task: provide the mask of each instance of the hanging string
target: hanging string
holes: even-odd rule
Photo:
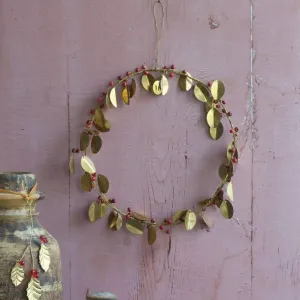
[[[164,7],[161,1],[162,0],[158,0],[154,3],[153,10],[153,14],[155,22],[156,32],[156,36],[157,40],[156,41],[155,60],[155,68],[157,68],[159,64],[160,54],[160,47],[164,29],[164,25],[165,13]],[[159,25],[157,13],[157,9],[160,8],[162,16],[161,20],[161,24]]]

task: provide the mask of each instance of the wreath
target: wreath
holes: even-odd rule
[[[161,68],[149,68],[144,65],[140,68],[136,68],[132,73],[128,71],[124,77],[120,76],[116,81],[110,81],[108,89],[98,100],[97,106],[90,110],[90,115],[80,136],[80,148],[73,148],[70,155],[69,168],[71,173],[75,172],[74,159],[77,153],[82,153],[80,164],[84,172],[81,178],[81,188],[88,193],[94,190],[98,192],[98,198],[89,207],[88,214],[89,220],[92,222],[105,217],[109,208],[108,227],[112,230],[120,230],[124,222],[127,230],[133,234],[142,235],[147,228],[149,246],[155,242],[158,230],[170,235],[170,228],[183,224],[187,230],[192,230],[195,226],[199,217],[207,227],[211,226],[204,213],[207,207],[214,206],[218,207],[223,217],[230,220],[233,215],[233,188],[232,179],[234,172],[234,167],[238,161],[237,140],[238,128],[234,126],[231,119],[232,113],[226,109],[226,103],[223,99],[225,88],[223,83],[218,80],[206,83],[194,77],[188,71],[176,69],[174,65]],[[206,113],[206,119],[209,129],[209,135],[214,140],[218,140],[223,134],[224,129],[221,121],[223,117],[227,119],[230,127],[230,132],[232,139],[227,148],[225,161],[220,165],[219,174],[221,181],[215,192],[210,198],[200,202],[197,210],[187,209],[177,211],[173,214],[172,219],[168,218],[158,221],[155,218],[143,215],[129,208],[125,211],[118,207],[115,199],[107,196],[109,188],[109,181],[105,175],[96,173],[95,163],[87,156],[88,147],[94,155],[99,152],[102,146],[102,140],[100,136],[111,129],[111,124],[105,117],[104,110],[113,107],[117,108],[119,97],[128,106],[136,91],[138,85],[135,79],[139,77],[143,89],[157,96],[163,96],[167,94],[169,87],[169,79],[178,77],[179,88],[183,91],[189,91],[193,89],[194,98],[204,104]]]

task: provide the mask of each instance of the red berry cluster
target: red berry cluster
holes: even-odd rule
[[[25,265],[25,263],[22,259],[21,261],[18,261],[18,264],[22,267],[26,266]]]
[[[115,204],[116,202],[116,200],[115,199],[111,199],[108,201],[112,204]]]
[[[44,236],[42,234],[39,238],[41,242],[45,244],[48,243],[48,239]]]
[[[30,275],[31,273],[31,277],[36,278],[36,279],[39,278],[39,271],[37,269],[33,269],[32,271],[31,269]]]
[[[104,203],[105,203],[104,199],[100,196],[98,196],[98,198],[99,202],[103,204]]]
[[[131,219],[132,217],[132,209],[129,207],[127,210],[128,213],[126,214],[125,218],[127,221]]]

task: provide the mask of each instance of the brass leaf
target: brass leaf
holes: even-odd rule
[[[137,219],[141,221],[148,221],[151,219],[148,217],[143,215],[136,212],[133,212],[132,215]]]
[[[141,83],[144,89],[148,91],[150,91],[152,88],[152,86],[155,80],[153,76],[150,74],[146,75],[145,73],[141,78]]]
[[[107,205],[104,203],[100,203],[102,204],[98,204],[97,215],[98,218],[102,218],[106,215],[107,209]]]
[[[92,174],[96,173],[96,169],[94,164],[90,158],[86,156],[83,156],[81,159],[81,166],[84,171],[90,174]]]
[[[226,189],[227,195],[231,201],[235,201],[234,200],[233,185],[232,182],[229,182]]]
[[[169,83],[167,78],[165,77],[167,76],[162,75],[160,82],[161,88],[161,93],[162,95],[166,95],[168,91],[169,87]]]
[[[227,158],[229,161],[233,160],[231,159],[234,158],[238,159],[238,152],[237,150],[234,142],[233,142],[229,143],[229,144],[227,148]]]
[[[74,156],[73,152],[70,156],[69,163],[69,169],[71,174],[74,174],[75,172],[75,164],[74,160]]]
[[[186,230],[192,230],[196,224],[197,220],[196,215],[193,211],[189,210],[188,210],[185,216],[185,224]]]
[[[95,154],[99,152],[102,146],[102,140],[100,136],[99,135],[95,135],[92,137],[91,144],[91,149],[93,154]]]
[[[80,150],[82,151],[84,151],[88,148],[89,144],[89,134],[86,132],[82,132],[80,139]]]
[[[116,108],[117,108],[117,98],[116,93],[116,89],[115,87],[111,89],[109,93],[109,99],[111,104]]]
[[[109,121],[107,120],[105,120],[104,125],[103,127],[95,126],[100,132],[108,132],[110,130],[111,126]]]
[[[103,111],[99,108],[95,110],[94,119],[94,120],[98,127],[104,127],[105,118],[104,115]]]
[[[42,269],[46,272],[48,271],[50,264],[51,260],[49,252],[47,246],[43,243],[42,243],[39,250],[39,262]]]
[[[153,245],[156,240],[156,236],[157,236],[156,232],[156,228],[153,226],[149,226],[148,229],[148,243],[149,245]]]
[[[31,277],[31,278],[28,284],[27,290],[27,294],[28,300],[38,300],[42,295],[42,290],[40,284],[40,282],[38,278]]]
[[[160,82],[161,81],[157,80],[153,83],[152,88],[152,90],[155,95],[161,95],[162,93]]]
[[[212,139],[217,140],[223,135],[223,133],[224,129],[222,123],[220,122],[217,127],[213,128],[214,127],[210,127],[210,135]]]
[[[139,235],[143,234],[144,228],[143,224],[140,221],[133,219],[126,221],[126,225],[125,225],[127,230],[134,234]]]
[[[113,230],[115,230],[116,223],[118,218],[118,213],[117,213],[113,211],[111,211],[110,215],[109,213],[108,222],[108,227]]]
[[[233,175],[233,165],[230,161],[228,164],[222,164],[219,169],[219,175],[223,182],[230,182]]]
[[[128,87],[124,87],[122,91],[122,98],[124,103],[128,105],[130,104],[129,90]]]
[[[220,211],[223,217],[227,219],[231,219],[233,216],[234,211],[233,208],[232,204],[228,200],[224,200],[221,204],[220,209]]]
[[[89,173],[84,173],[81,178],[81,186],[83,190],[87,192],[91,192],[92,188],[92,181],[91,177]]]
[[[197,99],[202,102],[207,102],[210,98],[209,89],[208,91],[207,87],[203,84],[198,83],[194,88],[194,94]]]
[[[114,228],[116,230],[120,230],[122,226],[123,222],[123,219],[121,214],[119,213],[117,213],[117,218]]]
[[[178,82],[179,86],[181,89],[181,90],[185,91],[189,91],[191,88],[193,83],[192,79],[191,79],[186,76],[187,75],[189,76],[191,76],[191,74],[187,72],[186,75],[184,75],[182,75],[179,77],[179,81]]]
[[[211,108],[207,114],[207,122],[209,126],[214,128],[218,126],[220,122],[220,114],[218,110],[213,108],[212,109]]]
[[[98,203],[96,202],[91,202],[93,203],[89,206],[88,215],[90,222],[94,222],[98,219],[97,218],[96,212],[98,207]]]
[[[187,212],[187,210],[178,210],[180,211],[176,211],[173,216],[172,218],[172,222],[175,223],[179,221],[183,222],[184,218]]]
[[[104,176],[105,175],[99,174],[97,178],[98,186],[101,192],[105,194],[105,192],[106,194],[109,188],[109,183],[108,179]]]
[[[225,87],[223,83],[223,82],[217,80],[213,82],[211,86],[211,91],[212,97],[216,100],[218,100],[222,98],[225,92]]]
[[[132,79],[129,91],[129,97],[131,98],[135,95],[136,89],[136,82],[134,78],[132,78]]]
[[[12,283],[16,286],[20,285],[21,283],[24,279],[24,270],[22,266],[17,262],[16,263],[11,272],[11,277]]]
[[[204,102],[204,106],[206,114],[213,108],[213,103],[211,99],[207,99],[209,100],[205,103]]]

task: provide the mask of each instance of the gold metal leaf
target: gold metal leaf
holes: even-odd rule
[[[109,183],[108,178],[101,174],[100,173],[97,177],[98,186],[101,192],[105,194],[105,192],[106,194],[109,188]]]
[[[113,211],[111,211],[110,215],[109,213],[108,222],[108,227],[113,230],[115,230],[116,223],[118,218],[118,213],[117,213]]]
[[[187,212],[187,210],[178,210],[180,211],[176,211],[173,216],[172,218],[172,222],[175,223],[179,221],[184,222],[184,218]]]
[[[156,240],[156,236],[157,236],[156,232],[156,228],[153,226],[149,226],[148,229],[148,243],[149,245],[153,245]]]
[[[191,88],[193,83],[192,79],[191,79],[186,76],[187,75],[189,76],[191,76],[191,74],[187,72],[186,75],[184,75],[182,75],[179,77],[179,81],[178,82],[179,86],[181,89],[181,90],[185,91],[189,91]]]
[[[218,126],[220,122],[220,114],[218,110],[214,108],[212,108],[207,114],[207,122],[209,126],[214,128]]]
[[[97,219],[96,213],[98,205],[98,203],[96,202],[94,202],[89,206],[88,215],[90,222],[95,222]]]
[[[122,226],[123,222],[123,219],[121,214],[119,213],[117,213],[117,218],[114,228],[116,230],[120,230]]]
[[[234,142],[233,142],[229,143],[229,144],[227,148],[227,158],[229,161],[233,160],[231,159],[234,158],[238,159],[238,152],[237,150]]]
[[[160,82],[161,81],[157,80],[153,83],[152,88],[152,90],[155,95],[161,95],[162,93]]]
[[[109,99],[111,104],[116,108],[117,108],[117,98],[116,93],[116,89],[115,87],[111,89],[109,93]]]
[[[125,226],[128,231],[134,234],[139,235],[143,234],[144,228],[143,224],[140,221],[133,219],[127,221]]]
[[[131,98],[135,95],[136,89],[136,82],[134,78],[132,78],[132,79],[129,91],[129,97]]]
[[[84,151],[88,148],[89,144],[89,134],[86,132],[82,132],[80,139],[80,150],[82,151]]]
[[[232,204],[228,200],[224,200],[221,204],[220,209],[220,211],[223,217],[227,219],[231,219],[233,216],[234,211],[233,208]]]
[[[209,89],[208,91],[207,87],[203,84],[198,83],[194,88],[194,94],[197,99],[202,102],[207,102],[210,98]]]
[[[204,102],[204,106],[206,114],[213,108],[213,103],[211,99],[207,99],[209,100],[205,103]]]
[[[87,156],[83,156],[81,159],[81,166],[84,171],[90,174],[92,174],[96,173],[96,169],[94,164],[92,160],[88,157]]]
[[[234,200],[233,185],[232,182],[229,182],[226,189],[227,195],[231,201],[235,201]]]
[[[91,177],[89,173],[84,173],[81,178],[81,186],[83,190],[87,192],[91,192],[92,188],[92,181]]]
[[[141,221],[148,221],[151,219],[148,217],[143,215],[136,212],[133,212],[132,215],[137,219]]]
[[[70,156],[69,163],[69,169],[71,174],[74,174],[75,172],[75,164],[74,160],[74,156],[73,152]]]
[[[150,91],[152,88],[152,86],[155,80],[153,76],[150,74],[146,75],[145,73],[141,78],[141,83],[144,89],[148,91]]]
[[[196,224],[197,220],[196,214],[193,211],[189,210],[186,212],[185,219],[185,226],[187,231],[188,229],[188,231],[193,229]]]
[[[50,264],[51,260],[49,252],[47,246],[43,243],[42,243],[39,250],[39,260],[41,268],[46,272],[48,271]]]
[[[91,144],[91,149],[93,154],[95,154],[99,152],[102,146],[102,140],[100,136],[99,135],[95,135],[92,137]]]
[[[103,127],[95,126],[100,132],[108,132],[110,130],[111,126],[109,121],[107,120],[104,121],[104,125]]]
[[[27,290],[27,294],[28,300],[38,300],[42,295],[42,290],[40,284],[40,282],[38,278],[31,277],[31,278],[28,285]]]
[[[95,110],[94,119],[95,123],[99,126],[97,127],[104,127],[105,118],[104,115],[103,111],[99,108]]]
[[[169,83],[167,78],[165,77],[167,76],[162,75],[160,82],[161,88],[161,93],[162,95],[166,95],[168,91],[169,87]]]
[[[129,90],[127,86],[123,88],[122,93],[122,98],[124,103],[128,105],[130,104]]]
[[[222,81],[217,80],[213,82],[211,86],[211,91],[212,97],[216,100],[218,100],[222,98],[225,92],[225,87]]]
[[[12,283],[16,286],[20,285],[21,283],[24,279],[24,270],[22,266],[17,262],[16,263],[11,272],[11,277]]]
[[[222,136],[224,131],[223,124],[220,122],[217,127],[213,128],[214,127],[210,127],[210,135],[212,139],[217,140]]]
[[[228,164],[222,164],[219,169],[219,175],[223,182],[230,182],[233,175],[233,165],[230,161]]]
[[[97,218],[102,218],[106,215],[107,209],[107,205],[104,203],[100,203],[102,204],[98,204],[97,213]]]

